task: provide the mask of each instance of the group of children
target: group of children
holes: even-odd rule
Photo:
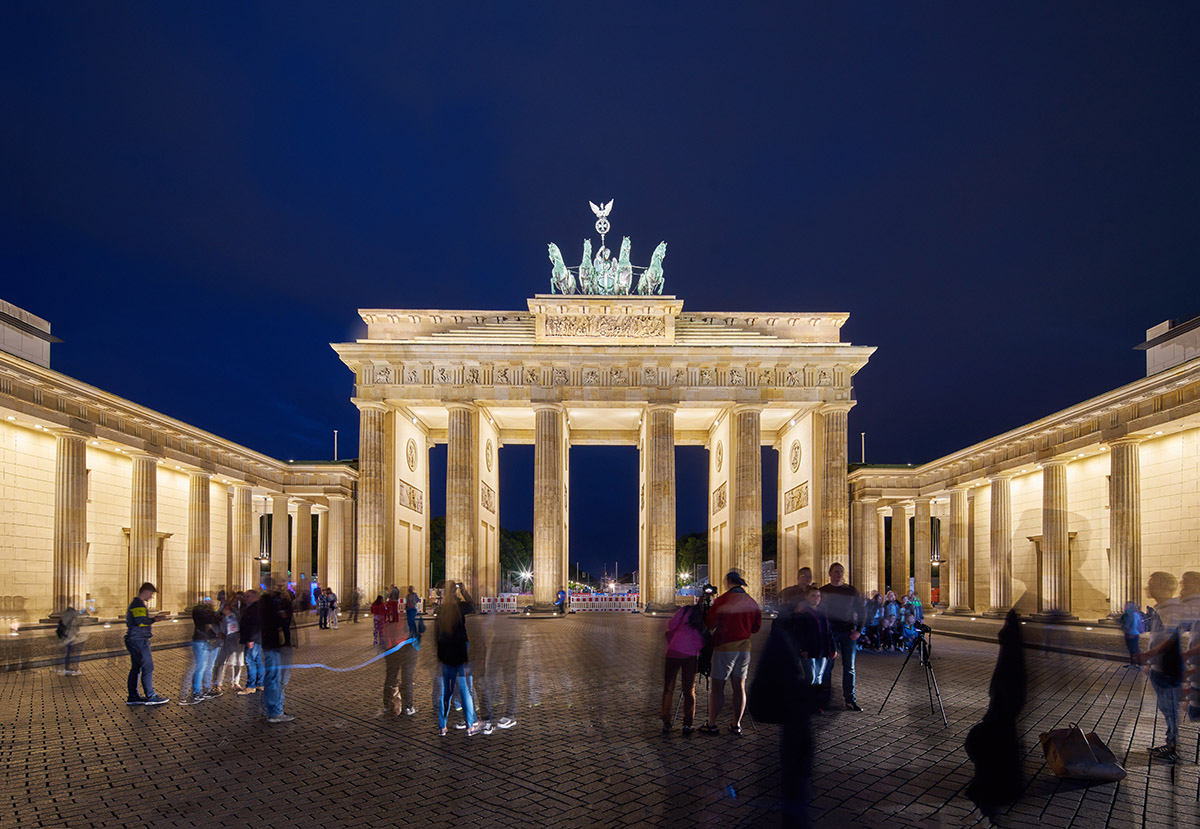
[[[858,644],[860,650],[885,651],[905,651],[913,644],[919,633],[918,624],[924,621],[923,606],[915,593],[910,591],[903,601],[898,600],[895,593],[889,590],[883,596],[877,591],[872,592],[865,603],[866,623]]]

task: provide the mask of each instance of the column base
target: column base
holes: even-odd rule
[[[978,614],[972,609],[968,607],[955,607],[942,611],[941,615],[960,616],[978,616]]]
[[[548,604],[540,604],[534,603],[528,612],[539,615],[548,615],[559,616],[557,607],[554,603]]]
[[[981,615],[987,618],[995,618],[1002,619],[1006,617],[1011,608],[990,608]]]
[[[647,603],[642,610],[643,614],[647,615],[668,616],[673,616],[677,609],[676,604],[654,603]]]
[[[1041,623],[1053,623],[1073,621],[1077,621],[1079,617],[1060,611],[1056,612],[1051,612],[1032,614],[1029,617],[1030,620]]]

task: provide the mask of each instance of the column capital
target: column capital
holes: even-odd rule
[[[476,412],[479,408],[477,404],[471,402],[461,401],[452,401],[444,403],[447,412],[457,410],[464,410],[470,412]]]
[[[731,414],[736,415],[747,413],[761,414],[764,407],[760,404],[740,403],[734,405],[731,410]]]
[[[876,506],[876,512],[881,515],[885,515],[891,511],[892,505],[882,505]]]
[[[1104,445],[1108,447],[1138,445],[1147,440],[1149,436],[1141,435],[1127,435],[1122,437],[1106,441],[1104,441]]]
[[[855,403],[850,401],[837,401],[835,402],[827,402],[820,405],[817,410],[821,415],[839,412],[848,412],[854,407]]]
[[[1009,480],[1013,479],[1019,473],[1015,470],[1005,470],[993,473],[988,476],[989,483],[996,483],[1000,481]]]
[[[43,431],[56,437],[71,438],[76,438],[84,440],[94,439],[94,435],[66,426],[60,427],[55,426],[46,428]]]
[[[370,400],[359,398],[352,398],[351,402],[361,411],[373,410],[386,411],[389,407],[385,402],[381,401]]]
[[[1039,465],[1044,469],[1048,467],[1063,466],[1067,465],[1071,460],[1073,458],[1067,457],[1055,457],[1041,461]]]
[[[854,501],[865,504],[874,504],[881,500],[880,496],[870,495],[861,495],[855,497]]]
[[[214,474],[206,470],[201,469],[199,470],[188,470],[189,477],[200,477],[206,479],[211,479]]]
[[[653,403],[646,405],[645,410],[647,414],[657,411],[662,411],[674,413],[678,408],[678,404],[670,403]]]
[[[914,505],[919,504],[930,504],[934,500],[934,496],[928,495],[930,496],[918,496],[913,498]]]
[[[558,413],[565,413],[565,408],[561,403],[551,402],[538,402],[533,404],[533,408],[535,412],[546,411],[552,411]]]
[[[132,459],[140,459],[151,460],[156,462],[162,459],[162,456],[153,452],[142,449],[128,449],[123,453]]]

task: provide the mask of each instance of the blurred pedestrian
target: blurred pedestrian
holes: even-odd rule
[[[221,648],[217,658],[219,663],[214,669],[214,680],[218,687],[226,684],[226,676],[230,677],[228,684],[233,691],[242,691],[241,679],[245,661],[244,652],[239,639],[239,621],[233,604],[226,604],[222,611],[221,618],[218,629],[221,635]]]
[[[64,659],[63,668],[58,671],[63,675],[74,676],[82,673],[78,667],[78,654],[81,641],[81,615],[74,607],[69,605],[61,614],[56,629],[56,633],[64,649]],[[75,658],[74,663],[72,659],[73,654]]]
[[[239,641],[244,649],[244,659],[246,667],[246,686],[237,695],[249,695],[262,691],[264,687],[264,666],[262,654],[262,639],[259,601],[263,601],[256,590],[247,590],[244,595],[246,604],[239,619]]]
[[[695,684],[699,655],[708,637],[706,617],[716,590],[710,583],[702,587],[700,599],[695,605],[679,607],[669,623],[666,632],[664,679],[660,712],[664,735],[672,731],[674,716],[674,696],[676,677],[681,677],[683,717],[682,734],[687,737],[692,733],[696,705]]]
[[[1139,667],[1137,656],[1140,651],[1140,636],[1144,631],[1144,618],[1135,602],[1129,600],[1126,604],[1120,620],[1125,642],[1130,658],[1130,662],[1126,667],[1135,668]]]
[[[356,588],[351,590],[349,602],[349,622],[357,624],[360,611],[361,595],[360,591]]]
[[[218,638],[214,626],[218,620],[213,606],[207,602],[198,602],[192,609],[193,633],[191,638],[192,664],[189,672],[185,673],[185,681],[179,705],[193,705],[219,695],[219,691],[214,695],[212,685],[212,668],[218,645]]]
[[[1182,698],[1183,659],[1181,651],[1180,624],[1183,609],[1176,595],[1178,581],[1172,574],[1160,571],[1150,574],[1146,592],[1155,602],[1155,616],[1151,623],[1149,649],[1136,657],[1139,663],[1150,665],[1149,679],[1156,694],[1158,710],[1163,716],[1166,730],[1165,743],[1150,750],[1152,758],[1172,763],[1177,761],[1178,721]]]
[[[295,717],[284,712],[285,692],[290,665],[290,644],[289,631],[291,620],[291,603],[284,586],[278,583],[273,592],[259,600],[263,663],[265,670],[263,706],[268,722],[273,724],[293,721]]]
[[[444,590],[442,603],[436,622],[437,655],[441,668],[442,690],[441,703],[438,708],[438,723],[440,735],[445,736],[448,716],[455,689],[460,693],[468,736],[478,733],[480,728],[476,720],[468,678],[468,653],[469,643],[465,620],[466,616],[474,612],[474,607],[470,597],[460,582],[447,582]]]
[[[838,653],[842,661],[842,692],[846,710],[863,711],[856,701],[855,660],[857,645],[865,620],[865,605],[858,591],[844,580],[845,572],[843,564],[835,563],[829,567],[829,582],[820,588],[825,615],[829,621]],[[828,671],[823,682],[825,700],[832,696],[832,671]]]
[[[376,599],[371,605],[371,609],[373,621],[373,644],[383,644],[383,625],[385,621],[386,611],[386,604],[382,595],[378,595]]]
[[[419,595],[416,593],[413,585],[409,585],[405,601],[405,613],[408,630],[408,635],[413,641],[414,649],[419,651],[420,645],[420,632],[418,629],[418,607],[420,603]]]
[[[330,588],[326,588],[326,595],[328,606],[328,619],[327,626],[335,630],[338,629],[339,615],[340,612],[337,594]]]
[[[318,614],[319,629],[327,629],[328,625],[329,603],[325,590],[319,590],[316,598]]]

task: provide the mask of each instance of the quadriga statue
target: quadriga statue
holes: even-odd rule
[[[548,246],[549,256],[552,263],[552,273],[550,282],[551,293],[574,294],[576,282],[574,274],[565,266],[558,246],[550,242]]]
[[[631,246],[630,237],[626,236],[622,238],[617,266],[617,283],[615,293],[623,295],[629,294],[632,286],[633,269],[630,260],[630,250]]]
[[[666,251],[667,244],[664,240],[654,250],[649,267],[641,274],[637,287],[637,293],[641,295],[661,294],[664,286],[664,276],[662,264]]]
[[[592,262],[592,247],[590,239],[585,239],[583,245],[583,258],[579,270],[579,286],[581,294],[591,294],[596,293],[595,287],[596,277],[595,271]]]

